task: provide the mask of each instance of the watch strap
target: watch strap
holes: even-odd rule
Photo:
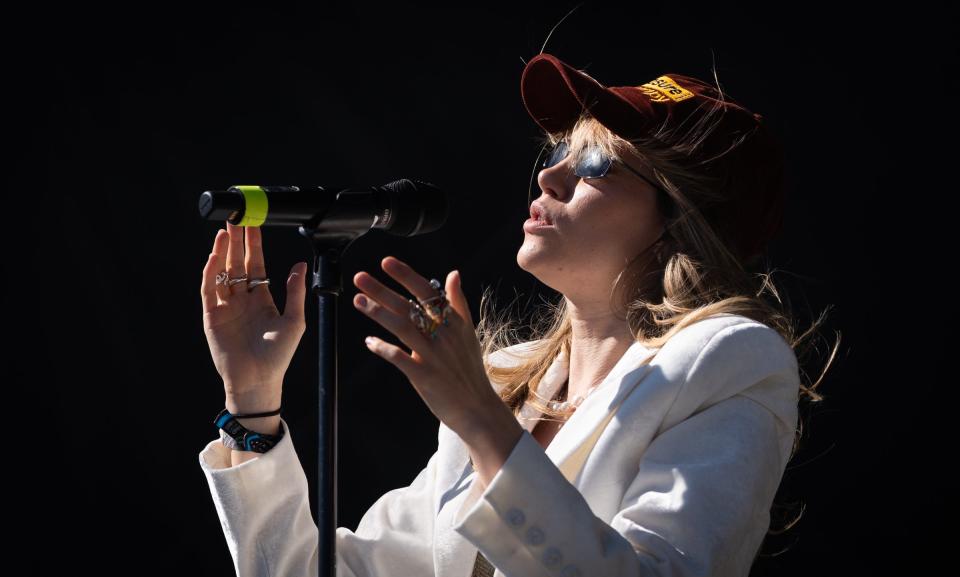
[[[252,431],[243,426],[227,409],[223,409],[214,420],[215,425],[220,429],[220,436],[224,445],[234,450],[258,452],[265,453],[278,443],[284,436],[285,430],[281,421],[279,435],[271,435]]]

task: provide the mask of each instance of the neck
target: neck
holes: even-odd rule
[[[580,395],[587,395],[591,388],[601,383],[611,370],[635,341],[625,324],[621,322],[616,327],[610,326],[608,331],[582,331],[578,334],[575,323],[569,358],[567,389],[567,398],[572,399]]]

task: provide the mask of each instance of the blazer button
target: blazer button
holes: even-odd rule
[[[534,525],[530,527],[527,531],[526,536],[529,543],[536,545],[543,543],[544,539],[544,534],[542,530],[538,527]]]
[[[557,548],[553,547],[546,548],[546,550],[542,558],[544,563],[549,566],[553,565],[557,563],[561,560],[562,554]]]
[[[568,564],[561,570],[560,577],[581,577],[581,573],[577,566],[572,564]]]
[[[508,521],[511,525],[518,526],[522,525],[525,521],[525,516],[522,511],[516,508],[511,508],[506,514]]]

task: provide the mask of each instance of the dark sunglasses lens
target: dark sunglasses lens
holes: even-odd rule
[[[598,148],[594,147],[585,151],[581,156],[576,166],[575,171],[576,176],[583,178],[597,178],[605,175],[611,164],[611,160]]]
[[[567,153],[567,149],[566,142],[561,141],[549,153],[543,165],[543,168],[549,168],[556,165],[564,159]]]
[[[595,147],[584,152],[578,160],[574,169],[574,174],[579,177],[584,178],[596,178],[604,176],[607,172],[612,162],[599,148]],[[568,149],[566,141],[561,141],[549,154],[543,165],[544,168],[549,168],[561,162],[568,155]]]

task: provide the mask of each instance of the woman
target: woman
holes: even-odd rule
[[[821,398],[801,383],[791,323],[761,295],[773,285],[763,276],[759,289],[749,271],[783,221],[782,155],[759,116],[734,103],[712,85],[671,73],[637,86],[609,88],[547,53],[527,63],[521,81],[522,98],[551,148],[537,179],[543,193],[532,205],[517,263],[563,297],[531,340],[511,341],[509,327],[483,314],[475,329],[456,270],[447,276],[444,290],[392,256],[382,260],[383,270],[415,295],[416,305],[365,273],[357,273],[355,306],[398,336],[412,351],[374,338],[369,347],[402,370],[439,420],[438,449],[409,486],[386,492],[365,514],[356,530],[337,528],[338,576],[447,575],[587,575],[747,575],[769,526],[771,505],[797,439],[799,393]],[[317,529],[310,512],[307,482],[279,409],[283,374],[304,331],[305,262],[295,266],[288,280],[288,310],[279,315],[266,288],[235,289],[230,282],[265,278],[259,229],[229,225],[218,234],[202,280],[205,329],[215,364],[225,382],[226,406],[217,425],[264,434],[262,446],[237,446],[228,434],[207,444],[200,457],[238,575],[316,575]]]

